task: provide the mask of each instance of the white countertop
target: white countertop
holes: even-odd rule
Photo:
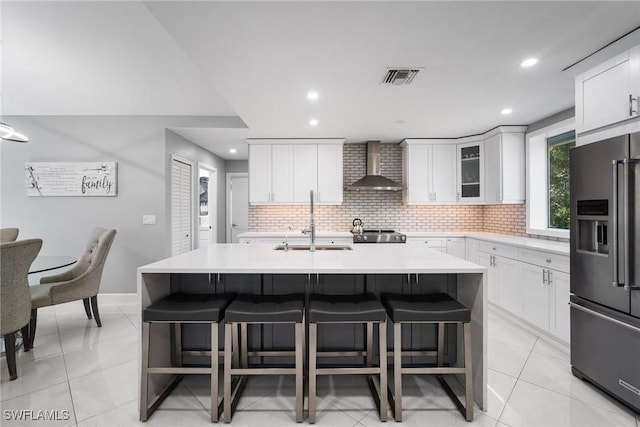
[[[545,251],[568,256],[570,252],[569,243],[549,240],[485,232],[451,231],[423,232],[413,232],[402,232],[409,237],[465,237],[488,241],[490,242],[507,244],[530,249]],[[239,237],[250,238],[285,238],[285,232],[246,232],[239,235]],[[334,238],[343,237],[352,238],[351,232],[329,231],[320,231],[316,233],[317,237],[321,237]],[[297,232],[291,232],[288,237],[308,237]]]
[[[435,274],[458,273],[485,273],[486,268],[426,247],[413,245],[375,245],[355,244],[351,246],[354,250],[328,250],[312,252],[291,250],[287,251],[276,251],[273,244],[212,244],[206,247],[140,267],[137,273],[239,273],[254,274],[258,273],[271,274],[397,274],[418,273]]]

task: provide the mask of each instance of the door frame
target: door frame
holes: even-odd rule
[[[226,219],[225,223],[226,233],[226,242],[230,243],[232,238],[231,219],[231,197],[232,191],[231,184],[232,178],[237,177],[248,177],[248,172],[228,172],[226,175]]]
[[[171,240],[170,253],[173,254],[173,230],[172,225],[173,221],[172,214],[173,208],[172,204],[173,196],[172,187],[173,189],[173,175],[172,170],[174,161],[178,161],[187,164],[191,167],[191,179],[190,185],[192,201],[191,206],[191,218],[190,237],[191,241],[190,246],[192,251],[194,248],[195,236],[194,229],[195,223],[194,218],[197,213],[195,209],[195,201],[198,199],[197,194],[197,186],[195,185],[197,173],[195,162],[177,154],[171,154],[170,169],[170,178],[171,182],[169,190],[169,225]]]
[[[205,163],[198,161],[197,181],[198,185],[196,191],[197,195],[196,199],[197,199],[196,203],[197,209],[194,209],[197,227],[197,239],[198,245],[200,240],[199,214],[199,173],[200,169],[206,169],[209,173],[209,194],[208,196],[210,200],[209,205],[209,220],[214,232],[212,242],[218,243],[217,211],[218,205],[218,193],[217,189],[218,177],[218,172],[217,168]],[[213,210],[211,201],[214,201],[215,205]]]

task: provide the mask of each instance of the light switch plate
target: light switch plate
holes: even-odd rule
[[[143,225],[155,225],[156,223],[156,215],[143,215],[142,222]]]

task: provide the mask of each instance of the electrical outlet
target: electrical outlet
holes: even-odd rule
[[[143,215],[142,222],[143,225],[155,225],[156,223],[156,215]]]

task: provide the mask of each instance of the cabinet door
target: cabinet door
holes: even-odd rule
[[[549,304],[549,287],[546,281],[546,270],[541,267],[528,264],[523,264],[522,269],[522,294],[523,306],[522,317],[533,324],[544,330],[549,330],[549,317],[550,313]]]
[[[313,144],[311,145],[294,145],[293,148],[293,201],[296,203],[310,203],[310,190],[317,191],[317,145]]]
[[[477,263],[483,267],[487,268],[487,273],[488,277],[487,279],[488,291],[487,293],[489,301],[495,304],[499,304],[498,297],[498,291],[496,279],[496,271],[492,265],[492,255],[484,252],[478,252]]]
[[[458,175],[458,201],[464,201],[476,202],[483,200],[484,181],[484,162],[483,147],[482,140],[477,142],[461,144],[457,145]]]
[[[272,145],[271,151],[272,157],[271,180],[272,187],[271,201],[279,203],[293,202],[293,145]]]
[[[413,145],[405,147],[405,158],[406,180],[405,201],[408,203],[424,203],[429,202],[431,198],[430,179],[431,173],[430,166],[431,146],[427,145]]]
[[[521,264],[516,260],[502,257],[494,256],[494,267],[496,270],[497,282],[498,304],[503,308],[517,315],[522,314],[522,292],[521,269]]]
[[[638,97],[632,93],[632,86],[631,65],[629,57],[629,50],[583,74],[576,78],[576,124],[577,132],[583,132],[627,119],[632,116],[629,97]]]
[[[466,243],[464,238],[447,238],[446,245],[446,252],[451,255],[455,256],[464,260],[466,256]]]
[[[501,201],[501,169],[502,171],[501,143],[502,135],[498,134],[484,140],[485,176],[485,181],[484,200],[489,203]]]
[[[271,201],[271,145],[249,145],[249,203],[267,203]]]
[[[317,179],[318,203],[335,204],[341,204],[343,200],[343,190],[344,186],[343,179],[343,146],[335,144],[331,145],[327,144],[324,145],[320,144],[317,149]]]
[[[456,202],[456,145],[450,145],[438,144],[432,146],[431,167],[431,200],[438,202]]]
[[[566,342],[570,342],[570,310],[569,306],[570,284],[570,278],[569,274],[562,272],[553,270],[549,270],[551,284],[553,307],[552,315],[550,325],[550,332]]]

